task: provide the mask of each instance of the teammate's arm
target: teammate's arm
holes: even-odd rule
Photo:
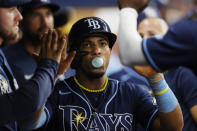
[[[141,67],[143,66],[137,66],[133,68],[140,74],[146,77],[148,80],[153,91],[153,93],[156,99],[159,111],[158,110],[158,115],[150,127],[151,130],[156,131],[160,130],[161,131],[171,130],[176,131],[181,131],[183,127],[183,121],[182,112],[179,103],[171,89],[169,88],[167,83],[166,82],[162,73],[158,73],[154,71],[151,67],[147,66]]]
[[[135,9],[129,8],[125,8],[120,11],[120,22],[119,29],[118,42],[121,60],[121,61],[124,65],[129,66],[137,64],[144,65],[147,63],[144,55],[142,51],[142,39],[138,32],[137,31],[137,17],[138,15]],[[128,26],[125,26],[126,25]]]
[[[182,112],[180,106],[176,97],[172,91],[168,86],[168,85],[165,80],[163,74],[159,73],[158,76],[155,77],[155,76],[150,79],[149,80],[152,90],[153,88],[153,93],[155,96],[159,110],[158,115],[151,125],[150,129],[154,131],[162,130],[164,131],[166,130],[181,131],[183,127],[183,119]]]
[[[121,62],[125,65],[129,66],[137,64],[143,65],[147,64],[144,54],[142,50],[142,39],[138,32],[137,31],[137,20],[138,14],[135,8],[137,8],[138,11],[141,11],[147,4],[148,0],[137,0],[118,0],[120,9],[121,9],[120,14],[120,22],[119,27],[118,42],[121,60]]]
[[[6,123],[10,121],[21,120],[28,116],[32,113],[40,109],[47,99],[51,93],[53,89],[54,83],[53,83],[56,73],[57,75],[58,66],[60,62],[61,56],[63,49],[66,44],[66,40],[62,38],[62,42],[57,43],[57,38],[52,38],[57,35],[55,31],[54,30],[50,30],[49,32],[42,37],[42,43],[41,52],[40,57],[41,55],[41,60],[33,78],[27,82],[24,86],[20,88],[16,91],[12,93],[8,94],[0,95],[0,102],[1,106],[0,111],[0,122],[1,124]]]
[[[20,128],[24,130],[28,130],[37,129],[43,126],[47,120],[48,117],[47,114],[46,110],[44,110],[45,106],[44,104],[41,108],[32,115],[21,121],[20,122]],[[53,35],[51,39],[56,40],[55,44],[56,43],[60,43],[58,44],[66,43],[61,54],[60,65],[58,69],[58,71],[54,80],[55,82],[58,75],[59,75],[63,74],[69,67],[72,61],[73,60],[76,53],[75,51],[71,52],[67,57],[66,54],[67,44],[64,40],[65,38],[64,36],[60,37],[59,36],[55,31],[55,35]],[[43,37],[42,40],[44,42],[45,42],[44,37],[45,37],[50,34],[44,34],[47,35]]]

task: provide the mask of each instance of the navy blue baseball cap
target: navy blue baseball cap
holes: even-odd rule
[[[22,5],[21,13],[23,14],[23,15],[28,13],[30,11],[37,8],[44,7],[49,7],[50,8],[52,12],[54,12],[58,11],[60,7],[58,7],[60,6],[56,4],[51,2],[50,0],[32,0],[32,1],[26,4]]]
[[[77,41],[81,39],[90,35],[99,34],[103,35],[107,37],[109,41],[109,47],[112,48],[116,40],[117,36],[113,33],[112,33],[108,24],[102,19],[98,17],[87,17],[79,20],[74,24],[73,25],[68,36],[68,51],[72,51],[72,50],[76,49],[77,43]]]
[[[30,0],[0,0],[0,8],[8,8],[13,6],[17,6],[27,3],[32,1]]]

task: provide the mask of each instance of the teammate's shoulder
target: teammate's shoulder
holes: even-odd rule
[[[197,23],[197,12],[195,11],[191,12],[193,13],[187,15],[182,19],[181,20],[176,22],[176,23],[171,26],[174,27],[172,26],[177,27],[178,27],[182,29],[186,29],[184,28],[188,29],[186,28],[190,29],[191,28],[192,29],[196,27]]]
[[[12,50],[16,50],[16,48],[19,49],[23,46],[21,42],[17,42],[19,43],[12,44],[4,47],[1,49],[5,52]]]
[[[5,55],[7,59],[9,58],[13,60],[19,57],[19,58],[24,56],[24,52],[26,51],[22,51],[25,49],[20,47],[22,47],[22,43],[17,43],[15,44],[14,44],[7,46],[3,48],[2,49],[2,50]]]
[[[196,43],[197,39],[196,35],[197,31],[197,21],[195,21],[187,19],[182,19],[184,20],[181,20],[171,26],[170,27],[168,32],[165,36],[165,39],[166,41],[171,40],[173,39],[175,43],[173,43],[174,45],[177,41],[177,43],[182,43],[186,41],[188,42],[186,43]],[[184,45],[181,44],[177,44],[182,46]]]

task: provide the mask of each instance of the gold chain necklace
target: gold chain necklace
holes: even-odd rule
[[[84,89],[85,91],[92,92],[100,92],[104,91],[108,83],[108,77],[106,77],[106,80],[104,85],[103,88],[102,88],[98,90],[94,90],[88,89],[79,83],[76,77],[77,76],[74,76],[74,80],[80,88]]]
[[[83,95],[87,101],[88,103],[91,107],[94,113],[96,112],[96,107],[93,106],[88,98],[82,88],[80,88],[81,91]],[[102,94],[103,94],[103,93],[102,92]]]
[[[80,90],[87,101],[88,103],[91,107],[94,113],[95,111],[96,113],[96,107],[93,106],[88,98],[86,94],[83,90],[90,92],[93,92],[91,93],[96,92],[94,93],[102,92],[102,93],[99,97],[99,101],[101,97],[102,98],[104,95],[104,90],[105,90],[108,83],[108,77],[106,77],[106,81],[104,87],[98,90],[92,90],[88,89],[79,83],[75,76],[74,75],[74,80],[80,88]]]

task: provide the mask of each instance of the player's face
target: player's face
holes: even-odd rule
[[[80,70],[88,76],[93,77],[101,77],[105,74],[107,67],[108,66],[111,53],[111,49],[109,48],[109,44],[108,39],[107,41],[104,37],[98,36],[90,36],[92,37],[87,37],[80,43],[80,47],[79,47],[81,54],[82,58],[81,56]],[[93,66],[92,61],[92,60],[97,57],[101,58],[103,59],[103,63],[102,66],[98,67]]]
[[[49,8],[45,7],[41,7],[33,10],[25,16],[24,24],[23,29],[27,36],[31,39],[35,41],[39,41],[40,35],[46,32],[48,32],[49,29],[54,28],[54,19],[52,11]]]
[[[0,37],[3,39],[10,40],[14,39],[18,36],[19,26],[18,28],[19,22],[20,21],[22,20],[22,16],[18,10],[17,7],[11,7],[9,8],[0,8]]]
[[[156,19],[145,19],[147,20],[143,20],[138,26],[138,31],[140,35],[144,38],[150,37],[154,35],[164,34],[165,33],[167,29],[164,29],[161,23],[160,24],[160,20]]]

